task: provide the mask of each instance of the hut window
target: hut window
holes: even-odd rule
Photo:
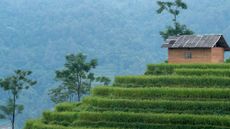
[[[185,59],[192,59],[192,52],[185,52],[184,55]]]

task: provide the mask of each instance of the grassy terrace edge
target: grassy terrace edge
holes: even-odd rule
[[[26,122],[24,129],[95,129],[95,127],[89,128],[91,127],[68,127],[59,125],[49,124],[51,125],[45,124],[42,122],[38,120],[30,120]],[[99,129],[118,129],[118,128],[96,128]],[[120,127],[119,129],[122,129]]]
[[[182,98],[188,100],[205,100],[203,99],[212,100],[230,100],[230,88],[224,88],[226,89],[220,88],[175,88],[163,87],[139,88],[131,88],[115,87],[103,86],[99,86],[92,89],[92,96],[97,96],[110,98],[114,98],[143,99],[157,99],[162,98],[172,100],[178,99]]]
[[[176,124],[189,125],[204,125],[211,126],[209,125],[215,126],[230,127],[230,116],[226,116],[208,115],[199,115],[179,114],[166,114],[160,113],[155,114],[147,113],[149,114],[144,113],[116,112],[81,112],[79,115],[79,120],[98,122],[102,121],[113,122],[119,122],[134,123],[138,122],[139,123],[143,123],[150,124],[148,123],[157,124],[173,124],[178,125]]]
[[[89,121],[79,120],[75,122],[78,125],[84,127],[90,126],[91,127],[95,127],[95,128],[96,129],[96,127],[118,127],[122,127],[126,129],[130,128],[135,129],[230,129],[229,127],[218,126],[204,125],[190,125],[172,124],[159,124],[139,123],[138,122],[134,123],[128,123],[128,124],[124,122],[104,122],[106,121],[95,122]]]
[[[222,101],[184,101],[156,100],[140,100],[120,99],[112,99],[96,97],[88,97],[83,100],[83,103],[87,105],[89,111],[116,111],[137,112],[141,112],[170,113],[177,113],[196,114],[221,114],[230,115],[230,102]]]
[[[169,86],[174,87],[217,87],[230,88],[230,78],[226,77],[207,76],[203,76],[202,78],[198,76],[178,76],[180,75],[168,76],[170,75],[148,76],[143,75],[141,76],[119,76],[115,77],[114,86],[129,87],[171,87]]]
[[[226,77],[230,77],[230,70],[228,69],[188,69],[183,68],[179,69],[175,69],[174,72],[175,75],[179,75],[192,76],[190,75],[197,76],[211,76]]]
[[[145,75],[165,75],[174,73],[174,69],[188,68],[193,69],[230,69],[230,64],[167,64],[163,63],[165,64],[149,64],[147,65],[147,69],[145,73]]]
[[[134,123],[138,122],[139,123],[144,123],[149,124],[147,123],[158,124],[173,124],[192,125],[221,126],[225,127],[229,127],[230,125],[230,116],[228,115],[218,116],[220,115],[195,115],[187,114],[167,113],[168,114],[162,113],[147,113],[149,114],[143,113],[122,112],[110,112],[112,111],[104,112],[90,112],[82,111],[84,112],[79,112],[77,116],[71,113],[65,113],[60,116],[64,118],[58,119],[60,118],[59,113],[50,113],[44,114],[55,119],[50,120],[52,119],[45,117],[44,120],[49,124],[55,124],[63,126],[68,126],[72,127],[78,125],[78,124],[74,122],[79,120],[96,122],[101,122],[105,121],[110,122],[119,122]],[[57,121],[60,120],[62,121]]]

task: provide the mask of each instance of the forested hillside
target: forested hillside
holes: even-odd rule
[[[20,68],[33,70],[34,79],[39,82],[34,88],[28,91],[20,98],[20,102],[25,103],[25,112],[20,117],[18,125],[22,125],[25,119],[32,118],[40,115],[42,111],[54,107],[49,98],[46,92],[56,85],[54,81],[54,71],[62,67],[66,54],[83,52],[91,58],[98,58],[99,62],[99,68],[95,71],[100,74],[112,77],[116,75],[138,74],[143,72],[147,63],[163,62],[166,58],[166,51],[160,47],[163,41],[158,32],[171,23],[171,17],[167,15],[156,15],[157,4],[155,0],[75,0],[0,0],[0,6],[0,73],[1,77],[10,74],[14,70]],[[224,34],[226,39],[230,42],[230,15],[229,11],[230,5],[230,0],[185,0],[190,8],[181,14],[178,20],[186,25],[196,33],[201,34],[219,33]],[[4,96],[1,91],[1,101],[4,101]]]

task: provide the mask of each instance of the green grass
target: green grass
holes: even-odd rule
[[[63,103],[56,106],[54,111],[45,111],[41,119],[27,122],[24,129],[106,129],[186,129],[230,129],[230,64],[159,64],[155,65],[148,65],[146,75],[138,76],[132,76],[116,77],[113,86],[101,86],[93,88],[89,97],[85,97],[81,103]]]
[[[196,125],[209,126],[228,127],[230,127],[230,116],[207,115],[198,115],[178,114],[157,114],[145,113],[141,113],[113,112],[82,112],[80,113],[79,114],[79,119],[80,121],[99,122],[118,122],[125,123],[128,125],[133,123],[148,124],[154,124],[181,125],[192,126]]]
[[[191,75],[195,76],[193,75],[198,76],[211,76],[226,77],[230,77],[230,70],[228,69],[175,69],[175,74],[178,75],[191,76]]]
[[[73,111],[77,112],[81,110],[80,105],[82,104],[80,103],[74,103],[64,102],[66,103],[61,103],[55,106],[55,111],[58,112],[72,111],[73,113]]]
[[[57,125],[51,124],[44,124],[43,122],[36,120],[37,121],[33,120],[30,120],[26,122],[24,129],[95,129],[95,127],[91,128],[83,127],[69,127]],[[118,129],[118,128],[96,128],[99,129]],[[120,127],[119,129],[122,129]]]
[[[42,121],[47,124],[57,124],[59,125],[68,126],[72,125],[73,121],[75,121],[78,117],[78,115],[79,117],[78,112],[53,112],[47,111],[43,113],[43,116]]]
[[[115,78],[114,86],[127,87],[215,87],[230,88],[230,78],[226,77],[205,76],[201,77],[197,76],[166,76],[168,75],[164,76],[160,75],[162,76],[120,76]]]
[[[230,115],[230,102],[220,101],[180,101],[160,100],[142,100],[122,99],[112,99],[93,97],[88,97],[83,100],[84,104],[88,105],[88,110],[91,111],[116,111],[137,112],[145,112],[166,113],[177,113],[198,114],[216,114],[220,115],[221,114]]]
[[[75,124],[79,126],[88,127],[95,127],[93,128],[100,127],[120,127],[124,128],[141,129],[230,129],[229,127],[218,126],[206,125],[189,125],[171,124],[159,124],[153,123],[155,124],[147,123],[143,123],[135,122],[130,123],[124,122],[110,122],[102,121],[96,122],[80,120],[76,120],[78,121],[75,121]]]
[[[147,75],[165,75],[174,73],[174,70],[177,69],[185,68],[194,69],[230,69],[230,64],[149,64],[148,66],[147,64],[147,69],[145,73]]]
[[[161,88],[158,87],[154,88],[128,88],[114,87],[110,87],[103,86],[99,87],[95,87],[92,91],[92,96],[97,96],[109,98],[114,98],[133,99],[158,99],[177,100],[202,100],[206,101],[213,100],[224,100],[229,101],[230,99],[230,89],[228,88],[225,89],[221,88],[166,88],[168,87]]]

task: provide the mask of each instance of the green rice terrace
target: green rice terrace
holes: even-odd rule
[[[113,86],[100,86],[93,88],[91,96],[85,97],[81,103],[63,103],[56,106],[54,111],[45,111],[41,119],[27,121],[24,129],[106,129],[230,129],[230,65],[226,64],[174,64],[150,64],[147,68],[145,75],[137,76],[122,76],[116,77]]]

